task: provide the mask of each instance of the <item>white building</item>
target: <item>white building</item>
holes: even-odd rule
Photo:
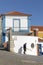
[[[29,33],[30,33],[30,18],[28,18],[32,15],[30,14],[26,14],[19,12],[8,12],[10,13],[2,14],[0,16],[1,18],[0,19],[2,23],[2,29],[3,33],[5,33],[7,28],[8,29],[11,27],[14,34],[15,35],[21,35],[22,34],[23,35]],[[2,42],[6,41],[5,40],[5,35],[2,35]]]
[[[26,44],[26,54],[29,55],[33,55],[38,56],[38,44],[37,46],[38,42],[38,37],[30,36],[12,36],[12,37],[14,40],[14,45],[13,49],[15,53],[25,54],[24,53],[23,46],[25,42]]]
[[[6,30],[10,28],[12,28],[12,32],[13,36],[12,34],[13,38],[12,41],[13,39],[14,43],[12,43],[13,47],[11,45],[11,48],[13,48],[13,52],[18,53],[19,53],[23,54],[24,50],[23,52],[23,47],[24,43],[28,43],[26,45],[26,54],[29,55],[40,55],[41,50],[41,46],[42,45],[38,44],[38,37],[34,36],[36,37],[32,36],[28,36],[28,35],[30,32],[30,18],[31,14],[26,14],[18,12],[11,12],[4,14],[0,15],[0,20],[2,24],[2,43],[4,43],[6,41],[5,36]]]

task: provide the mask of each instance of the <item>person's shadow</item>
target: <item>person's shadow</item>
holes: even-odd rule
[[[22,47],[20,47],[18,53],[20,53],[21,55],[22,51]]]

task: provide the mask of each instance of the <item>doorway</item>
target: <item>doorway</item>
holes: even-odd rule
[[[42,45],[40,44],[38,44],[38,55],[41,55],[42,53]]]

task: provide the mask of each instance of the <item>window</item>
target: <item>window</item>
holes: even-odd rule
[[[13,30],[15,31],[19,31],[20,27],[20,20],[18,19],[14,19],[13,22]]]

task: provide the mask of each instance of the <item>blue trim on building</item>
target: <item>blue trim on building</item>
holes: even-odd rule
[[[5,16],[2,16],[2,43],[6,42],[5,41]]]
[[[19,32],[20,30],[20,19],[18,19],[14,18],[13,21],[13,33],[14,31],[14,20],[19,20]]]
[[[29,17],[27,17],[28,23],[28,33],[29,31]]]
[[[12,30],[14,33],[14,19],[13,19]]]
[[[39,54],[40,55],[42,55],[42,44],[38,44]]]
[[[28,30],[20,30],[20,32],[28,32]]]
[[[5,16],[2,16],[2,31],[5,32]]]
[[[28,30],[30,33],[30,20],[31,20],[29,16],[28,17]]]

